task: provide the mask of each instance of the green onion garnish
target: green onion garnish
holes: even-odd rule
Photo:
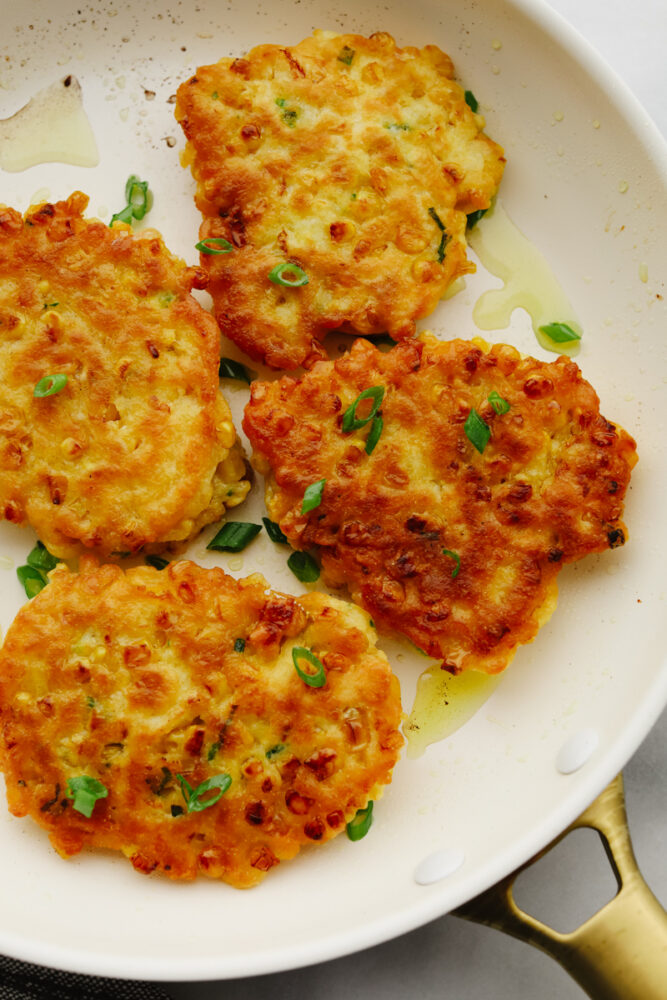
[[[445,548],[442,551],[443,554],[455,560],[455,566],[451,573],[451,577],[452,579],[456,578],[459,573],[460,569],[461,562],[460,557],[457,553],[451,550]]]
[[[193,789],[181,774],[175,775],[181,786],[182,795],[186,803],[187,812],[199,812],[216,804],[231,785],[231,778],[226,772],[207,779]],[[214,796],[202,801],[201,796],[214,789],[216,790]]]
[[[491,432],[490,428],[474,408],[471,408],[464,425],[464,432],[468,438],[481,455],[483,452],[490,438]]]
[[[373,801],[370,800],[365,809],[358,810],[354,818],[346,826],[348,838],[352,841],[357,841],[364,838],[372,825]]]
[[[382,415],[378,413],[373,419],[368,437],[366,441],[365,450],[367,455],[371,455],[381,436],[383,428],[383,420]]]
[[[220,741],[215,741],[217,742],[212,743],[208,751],[207,755],[207,759],[209,762],[213,760],[217,754],[220,748]]]
[[[289,544],[287,537],[285,535],[280,528],[278,524],[263,516],[262,520],[271,541],[278,544]]]
[[[67,375],[60,373],[45,376],[38,381],[33,390],[33,396],[36,398],[42,398],[57,394],[64,388],[68,380]]]
[[[445,232],[443,232],[438,248],[437,253],[437,258],[439,263],[442,263],[445,257],[447,243],[449,238]]]
[[[241,638],[237,638],[234,643],[234,652],[244,652],[246,643],[245,639]]]
[[[229,358],[224,357],[220,359],[219,372],[219,377],[232,379],[245,382],[249,385],[256,376],[256,373],[250,370],[241,363]]]
[[[488,396],[488,400],[497,415],[501,415],[506,413],[511,409],[509,402],[500,396],[494,389]]]
[[[97,779],[84,775],[68,779],[66,789],[66,796],[73,799],[73,809],[90,819],[96,801],[108,797],[108,789]]]
[[[28,565],[42,571],[42,572],[47,573],[56,567],[60,561],[57,557],[53,556],[39,540],[36,545],[28,555],[26,561]]]
[[[147,554],[145,557],[146,564],[160,571],[164,570],[169,565],[169,561],[157,555]]]
[[[282,111],[281,117],[284,123],[288,125],[290,128],[294,128],[298,117],[299,112],[295,109],[286,109]]]
[[[374,419],[380,407],[384,397],[385,390],[385,386],[374,386],[362,391],[354,402],[348,407],[343,416],[342,429],[343,433],[349,433],[354,430],[361,428]],[[373,399],[373,404],[369,413],[365,418],[356,418],[356,410],[361,401],[368,398]]]
[[[19,581],[23,587],[28,598],[32,598],[42,590],[47,583],[47,581],[42,573],[34,567],[27,565],[18,567],[16,571]]]
[[[465,102],[474,113],[477,113],[479,104],[472,91],[468,90],[465,90],[464,95]]]
[[[580,340],[582,336],[565,323],[555,322],[538,327],[539,331],[543,333],[556,343],[563,343]]]
[[[304,647],[296,646],[292,650],[292,659],[297,673],[303,682],[310,687],[322,687],[326,682],[326,673],[322,663],[312,651]],[[315,668],[315,672],[306,672],[299,667],[299,660],[306,660]]]
[[[467,214],[467,228],[472,229],[477,223],[486,213],[489,209],[480,209]]]
[[[226,254],[234,250],[233,245],[223,238],[208,237],[195,244],[195,249],[199,250],[202,254],[213,255]]]
[[[226,523],[210,542],[207,546],[208,550],[235,552],[240,552],[254,539],[261,530],[261,525],[251,523],[230,521]]]
[[[285,749],[285,744],[280,743],[267,750],[265,755],[267,759],[270,759],[277,755]]]
[[[433,218],[440,230],[444,232],[445,231],[445,227],[440,218],[434,207],[430,207],[428,210],[429,215]]]
[[[411,125],[404,123],[393,123],[385,122],[384,127],[389,130],[398,131],[407,131],[411,130]]]
[[[326,479],[322,479],[309,485],[306,489],[304,493],[301,509],[301,513],[304,514],[318,507],[321,503]]]
[[[57,307],[60,303],[56,301],[55,302],[45,303],[43,306],[43,310],[45,310]]]
[[[305,271],[297,265],[285,261],[275,266],[269,273],[268,277],[271,282],[285,287],[299,287],[307,284],[309,280]]]
[[[120,221],[124,223],[130,224],[133,218],[132,207],[128,204],[119,212],[112,215],[109,226],[112,227],[116,221]]]
[[[143,219],[149,206],[149,194],[147,181],[142,181],[135,175],[131,175],[126,183],[125,194],[128,206],[131,210],[133,216],[138,220]]]
[[[275,104],[279,107],[283,108],[286,104],[287,103],[285,98],[276,98],[275,100]]]
[[[287,565],[297,578],[302,582],[307,583],[316,581],[320,575],[320,570],[316,561],[309,553],[300,551],[294,551],[287,560]]]
[[[350,47],[346,45],[340,50],[337,59],[346,65],[350,66],[353,60],[355,54],[355,50]]]

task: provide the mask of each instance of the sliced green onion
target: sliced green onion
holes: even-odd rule
[[[46,573],[55,568],[60,561],[57,557],[53,556],[46,548],[40,540],[27,556],[26,561],[28,565]]]
[[[455,560],[455,566],[451,573],[451,577],[452,579],[456,578],[459,573],[460,569],[461,562],[460,557],[457,553],[451,550],[445,548],[442,551],[443,554]]]
[[[469,90],[465,90],[464,95],[465,102],[474,113],[477,113],[479,106],[479,104],[473,92]]]
[[[148,182],[140,180],[137,175],[131,175],[126,183],[125,194],[127,203],[131,210],[133,217],[139,220],[143,219],[149,207],[149,197]]]
[[[246,643],[245,639],[241,638],[237,638],[234,643],[234,652],[244,652]]]
[[[491,432],[490,428],[474,408],[471,408],[464,425],[464,432],[468,438],[481,455],[483,452],[490,438]]]
[[[411,126],[405,123],[388,122],[384,123],[384,127],[389,130],[398,131],[407,131],[411,130]]]
[[[181,774],[175,775],[181,786],[182,795],[186,803],[187,812],[199,812],[216,804],[231,785],[231,778],[226,772],[207,779],[193,789]],[[202,800],[201,796],[214,789],[214,795],[206,800]]]
[[[365,450],[367,455],[371,455],[381,436],[383,428],[383,418],[381,414],[376,414],[373,420],[369,434],[366,441]]]
[[[277,523],[270,520],[270,519],[263,517],[262,520],[269,537],[274,543],[281,544],[289,544],[288,539],[282,531]]]
[[[92,696],[88,696],[86,700],[87,707],[91,708],[91,709],[95,708],[96,703],[94,698]]]
[[[287,108],[282,111],[281,117],[284,123],[288,125],[290,128],[294,128],[298,117],[299,113],[296,109],[287,109]]]
[[[337,59],[346,65],[350,66],[353,60],[355,54],[355,50],[350,47],[346,45],[340,50]]]
[[[220,359],[219,372],[219,377],[232,379],[245,382],[248,386],[256,376],[255,372],[250,370],[241,363],[229,358],[224,357]]]
[[[488,400],[497,415],[508,413],[511,407],[508,401],[503,398],[494,390],[488,395]]]
[[[438,248],[437,253],[437,258],[439,263],[442,263],[445,257],[446,253],[446,248],[449,238],[447,234],[443,232]]]
[[[543,333],[556,343],[563,343],[580,340],[582,336],[572,329],[567,323],[555,322],[538,327],[539,331]]]
[[[297,673],[303,682],[310,687],[322,687],[326,682],[326,673],[323,665],[319,658],[308,649],[300,646],[295,646],[292,650],[292,659]],[[306,660],[316,669],[313,673],[302,670],[299,666],[299,660]]]
[[[207,759],[209,762],[213,760],[217,754],[219,750],[221,745],[220,741],[215,741],[217,742],[212,743],[208,751],[207,755]]]
[[[343,433],[349,433],[354,430],[361,428],[374,419],[383,401],[385,390],[385,386],[374,386],[362,391],[354,402],[348,407],[343,416],[342,427]],[[368,398],[373,399],[373,404],[369,413],[365,418],[356,418],[356,411],[361,401]]]
[[[433,218],[440,230],[444,232],[445,231],[445,227],[440,218],[434,207],[430,207],[428,210],[429,215]]]
[[[302,582],[307,583],[316,581],[320,575],[320,570],[316,561],[309,553],[300,551],[294,551],[287,560],[287,565],[297,578]]]
[[[171,804],[170,809],[171,815],[174,819],[183,814],[184,810],[180,805],[176,804]]]
[[[372,824],[373,808],[373,801],[370,800],[365,809],[358,810],[354,818],[346,826],[348,838],[352,841],[357,841],[364,838],[368,832]]]
[[[267,759],[271,759],[277,755],[285,749],[285,744],[280,743],[267,750],[265,755]]]
[[[240,552],[254,539],[261,530],[261,525],[251,523],[230,521],[226,523],[210,542],[207,546],[208,550],[235,552]]]
[[[107,797],[109,793],[107,788],[97,779],[84,775],[68,779],[66,789],[66,796],[73,799],[73,809],[79,812],[87,818],[91,817],[96,801]]]
[[[285,98],[276,98],[275,100],[275,104],[279,107],[281,108],[285,107],[287,102]]]
[[[285,287],[298,287],[306,285],[309,279],[305,271],[297,265],[285,261],[275,266],[269,273],[268,277],[271,282]]]
[[[208,237],[195,244],[195,249],[206,255],[213,255],[226,254],[234,250],[233,245],[223,238]]]
[[[38,381],[33,390],[33,396],[36,398],[44,398],[59,393],[65,386],[68,380],[67,375],[60,373],[45,376]]]
[[[60,303],[56,301],[54,302],[48,303],[44,303],[43,308],[43,310],[45,310],[57,307]]]
[[[111,228],[116,221],[120,221],[124,223],[130,224],[133,217],[132,207],[128,204],[120,211],[112,216],[109,225]]]
[[[16,571],[19,581],[23,587],[28,598],[32,598],[41,591],[48,582],[42,573],[37,569],[31,566],[27,565],[18,567]]]
[[[169,561],[157,555],[147,554],[145,557],[146,564],[160,571],[164,570],[169,565]]]
[[[488,209],[480,209],[467,214],[467,228],[472,229],[486,213],[487,213]]]
[[[318,507],[321,503],[326,479],[323,478],[314,483],[310,484],[306,489],[304,493],[301,509],[301,513],[304,514]]]

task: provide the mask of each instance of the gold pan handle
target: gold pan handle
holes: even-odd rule
[[[667,914],[645,882],[638,868],[628,830],[622,779],[620,774],[577,820],[544,850],[511,875],[454,912],[458,916],[494,927],[542,950],[557,960],[593,1000],[665,1000],[667,996]],[[600,835],[618,884],[617,895],[572,933],[561,934],[518,908],[514,900],[512,889],[518,874],[545,854],[573,830],[586,827],[596,830]]]

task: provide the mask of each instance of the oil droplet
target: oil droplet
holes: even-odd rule
[[[629,188],[629,183],[625,180],[621,180],[618,185],[618,189],[621,194],[626,193]]]
[[[494,39],[492,42],[492,47],[495,51],[499,51],[502,47],[502,42],[498,39]]]
[[[582,332],[571,305],[549,265],[539,251],[512,222],[497,200],[494,206],[468,235],[468,241],[486,269],[504,282],[503,287],[484,292],[476,302],[473,311],[473,321],[483,331],[506,329],[515,308],[522,308],[530,315],[534,332],[543,349],[556,353],[574,355],[579,349],[579,341],[556,344],[539,331],[539,327],[554,322],[565,323],[578,333]]]
[[[408,745],[407,754],[411,759],[420,756],[429,745],[450,735],[466,723],[489,698],[499,683],[502,675],[488,675],[477,671],[469,670],[454,676],[437,664],[427,669],[419,678],[414,703],[404,729]]]
[[[564,119],[564,115],[562,111],[557,111],[553,113],[553,119],[557,122],[562,122]]]
[[[639,264],[638,272],[641,283],[647,283],[648,279],[648,265],[643,262]]]
[[[228,563],[229,569],[235,572],[239,571],[243,568],[244,562],[244,558],[240,556],[236,556],[230,558]]]
[[[600,127],[600,121],[596,119],[594,121],[593,119],[592,125],[594,129],[599,129]]]
[[[81,87],[75,76],[68,76],[39,92],[22,108],[11,117],[0,121],[0,168],[10,172],[18,172],[40,163],[59,162],[75,165],[92,167],[99,163],[99,155],[94,135],[83,107]]]

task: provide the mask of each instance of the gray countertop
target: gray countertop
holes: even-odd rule
[[[447,915],[402,937],[348,957],[291,972],[221,983],[165,984],[165,990],[176,1000],[276,1000],[313,997],[319,1000],[381,1000],[453,998],[457,1000],[536,1000],[580,1000],[585,994],[549,957],[496,931]],[[553,7],[597,49],[647,109],[663,133],[667,135],[667,77],[664,48],[667,31],[667,5],[664,0],[637,0],[631,7],[623,0],[550,0]],[[564,841],[558,852],[536,865],[517,888],[517,898],[528,911],[564,931],[574,927],[614,894],[613,878],[596,834],[582,830]],[[625,769],[626,797],[635,851],[646,880],[663,904],[667,904],[667,795],[667,710]]]

